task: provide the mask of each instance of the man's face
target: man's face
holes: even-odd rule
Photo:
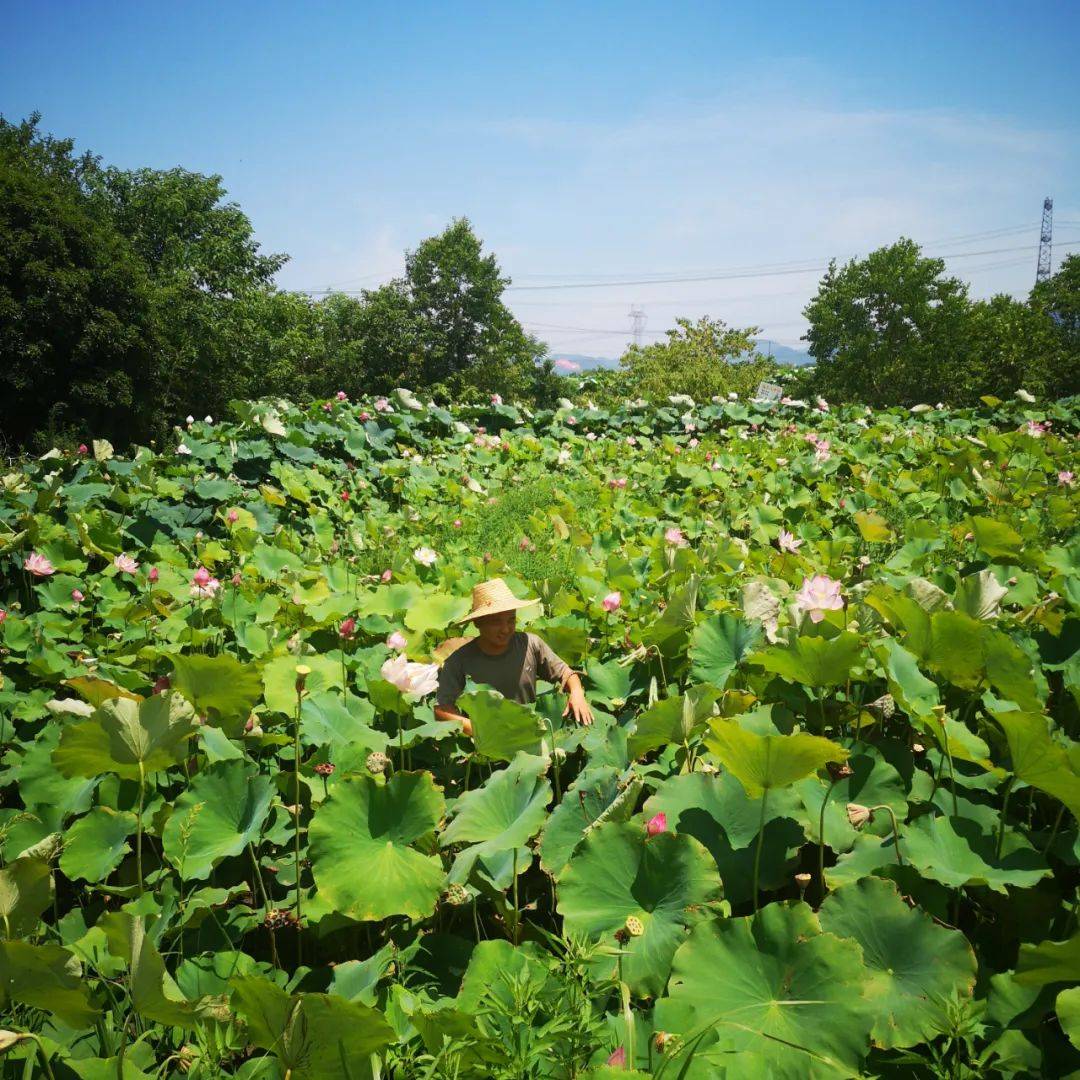
[[[479,634],[486,644],[497,650],[501,650],[508,646],[516,630],[516,611],[510,611],[479,617],[475,621]]]

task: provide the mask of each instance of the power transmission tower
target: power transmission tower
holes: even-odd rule
[[[647,317],[643,309],[635,305],[630,310],[629,317],[632,323],[633,331],[633,340],[635,346],[641,346],[643,334],[647,320]]]
[[[1052,233],[1053,201],[1052,197],[1045,197],[1043,205],[1042,218],[1036,280],[1036,284],[1048,280],[1051,275],[1051,255]]]

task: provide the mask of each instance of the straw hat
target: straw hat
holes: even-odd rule
[[[522,600],[517,598],[501,578],[495,578],[476,585],[472,592],[472,609],[457,621],[467,622],[483,616],[514,610],[539,603],[539,599]]]

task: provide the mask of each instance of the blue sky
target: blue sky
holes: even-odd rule
[[[0,113],[13,120],[40,109],[43,127],[122,166],[183,167],[218,174],[248,214],[265,249],[292,255],[278,282],[287,288],[369,287],[401,270],[402,252],[464,213],[515,281],[507,300],[527,326],[559,351],[617,356],[628,341],[631,303],[646,310],[646,340],[656,340],[677,316],[711,315],[763,328],[763,336],[795,346],[804,328],[800,313],[828,256],[849,257],[907,234],[943,256],[977,295],[1028,291],[1033,277],[1042,196],[1055,196],[1056,258],[1080,247],[1079,3],[772,3],[333,4],[0,0]],[[536,286],[615,281],[654,283],[547,290]],[[654,282],[667,277],[708,277],[708,282]]]

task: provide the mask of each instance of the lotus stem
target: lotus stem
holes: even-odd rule
[[[145,792],[145,770],[144,763],[139,761],[139,787],[137,821],[136,850],[136,867],[139,893],[141,896],[144,892],[143,862],[142,853],[143,823],[143,816]]]
[[[1048,853],[1055,839],[1063,819],[1064,809],[1064,803],[1060,806],[1051,831],[1050,836],[1043,851],[1044,855]]]
[[[883,804],[869,808],[871,815],[879,810],[887,812],[890,818],[896,850],[898,865],[904,866],[900,849],[898,823],[895,813],[890,805]]]
[[[995,851],[995,858],[1000,860],[1002,851],[1008,806],[1014,783],[1016,777],[1010,777],[1006,783],[1003,799],[1003,803],[1000,814]]]
[[[249,842],[248,849],[252,864],[256,884],[264,905],[264,913],[268,914],[271,908],[269,897],[262,876],[253,844]],[[276,944],[276,934],[271,925],[268,929],[271,947],[272,958],[276,967],[282,968]]]
[[[755,852],[753,870],[753,893],[754,913],[757,914],[759,910],[759,898],[758,894],[759,886],[760,863],[763,844],[763,836],[765,824],[768,788],[764,788],[762,794],[759,827]]]
[[[298,679],[297,690],[297,702],[294,729],[294,803],[293,812],[294,834],[294,864],[296,897],[295,897],[297,952],[297,966],[300,966],[302,958],[301,933],[302,908],[301,904],[300,805],[300,720],[303,689],[303,682]]]
[[[837,781],[831,780],[823,800],[819,817],[819,882],[821,893],[822,901],[827,893],[824,875],[824,818],[829,799]]]
[[[516,947],[519,943],[519,896],[518,873],[518,850],[515,846],[513,850],[513,884],[512,888],[513,898],[514,917],[513,932],[513,943]]]

